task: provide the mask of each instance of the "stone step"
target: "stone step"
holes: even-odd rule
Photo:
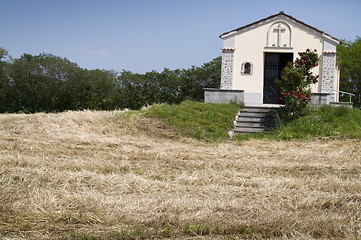
[[[274,113],[279,108],[269,108],[253,107],[244,107],[242,110],[242,112],[253,112],[268,113]]]
[[[269,129],[261,128],[257,128],[241,127],[237,127],[234,129],[234,133],[238,134],[251,133],[268,133],[272,131]]]
[[[252,117],[245,116],[241,116],[243,117],[237,117],[237,118],[236,122],[240,121],[251,122],[274,122],[274,117],[258,117],[250,116]]]
[[[236,125],[236,129],[238,127],[256,127],[260,128],[264,127],[262,128],[270,127],[274,126],[274,123],[272,122],[255,122],[241,121],[237,121]]]
[[[260,106],[252,107],[246,106],[241,110],[236,119],[234,133],[236,134],[259,133],[267,133],[272,132],[272,128],[275,126],[275,122],[276,110],[280,108],[276,107],[264,107]]]
[[[275,114],[269,113],[265,113],[249,112],[242,112],[238,114],[238,118],[248,117],[251,118],[253,117],[258,118],[274,118],[275,116]]]

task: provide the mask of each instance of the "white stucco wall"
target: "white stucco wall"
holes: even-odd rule
[[[232,36],[225,38],[223,42],[223,48],[226,49],[233,49],[235,46],[235,38],[233,34]]]
[[[320,55],[323,51],[336,52],[336,46],[332,39],[326,42],[323,34],[313,29],[307,27],[282,15],[275,18],[270,21],[266,21],[238,31],[236,34],[232,33],[227,36],[224,40],[224,48],[234,48],[232,89],[237,90],[244,90],[245,96],[245,103],[263,104],[264,63],[264,56],[266,52],[293,53],[294,60],[299,57],[298,52],[303,52],[307,49],[316,49]],[[273,44],[272,48],[272,42],[277,41],[276,35],[269,36],[267,35],[272,25],[279,22],[287,23],[288,27],[282,34],[283,42],[291,36],[291,46],[287,43],[287,47],[278,47]],[[241,65],[245,62],[251,62],[253,65],[253,74],[249,75],[241,73]],[[311,85],[312,92],[321,92],[321,83]],[[320,60],[320,66],[313,69],[314,74],[319,75],[322,80],[321,62]]]
[[[336,52],[336,48],[335,41],[331,41],[333,40],[326,37],[324,40],[323,51],[324,52]]]

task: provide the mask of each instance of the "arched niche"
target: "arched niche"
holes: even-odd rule
[[[291,43],[292,37],[292,32],[290,27],[286,22],[282,21],[277,21],[272,24],[269,28],[267,32],[267,40],[266,47],[285,48],[290,48],[292,47]]]
[[[241,73],[244,74],[252,74],[253,72],[253,64],[251,62],[247,61],[246,61],[242,63],[241,68]]]

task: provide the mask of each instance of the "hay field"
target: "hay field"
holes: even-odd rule
[[[66,240],[83,239],[152,239],[156,238],[185,239],[361,239],[361,150],[359,140],[332,140],[279,142],[267,140],[254,140],[239,142],[208,143],[178,136],[166,137],[170,130],[148,121],[141,121],[141,115],[127,115],[121,112],[100,112],[84,111],[53,114],[14,115],[10,114],[0,115],[0,239],[62,239]]]

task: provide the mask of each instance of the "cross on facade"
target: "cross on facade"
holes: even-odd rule
[[[281,47],[281,33],[284,32],[285,32],[286,28],[283,28],[280,23],[279,23],[277,27],[273,29],[275,30],[274,31],[278,32],[277,33],[277,47]]]

